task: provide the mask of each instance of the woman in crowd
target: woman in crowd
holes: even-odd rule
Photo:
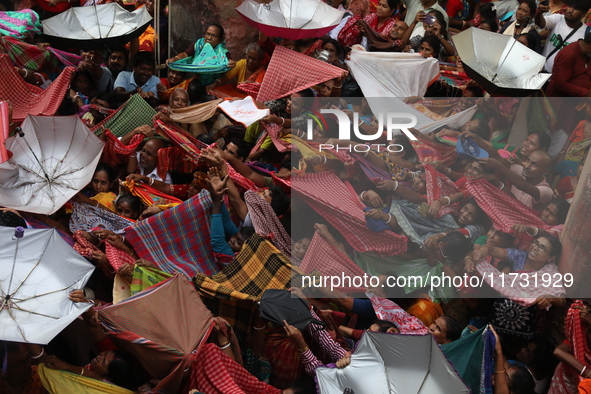
[[[399,4],[399,0],[380,0],[377,7],[376,12],[368,15],[363,19],[359,16],[354,16],[349,19],[339,34],[338,39],[339,43],[345,47],[349,47],[361,43],[366,31],[373,30],[382,36],[386,38],[397,19],[396,12]]]

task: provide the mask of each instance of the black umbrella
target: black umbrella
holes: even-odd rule
[[[283,326],[284,319],[289,324],[301,330],[305,329],[309,323],[314,322],[312,323],[324,326],[323,322],[313,319],[309,310],[307,301],[304,300],[294,295],[290,292],[286,290],[272,289],[267,289],[264,293],[260,302],[260,316],[265,319]]]
[[[44,33],[48,41],[55,45],[60,45],[68,47],[77,47],[89,50],[93,49],[116,48],[121,47],[132,40],[138,37],[146,30],[152,19],[145,6],[133,12],[129,12],[116,3],[108,3],[103,5],[84,7],[74,7],[55,16],[42,21]]]

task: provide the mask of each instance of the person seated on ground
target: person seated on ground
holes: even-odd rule
[[[84,106],[90,104],[91,96],[96,94],[96,85],[89,71],[85,70],[78,70],[74,75],[71,86],[70,91],[70,96],[76,105],[79,110]]]
[[[266,55],[262,48],[256,43],[250,43],[245,50],[245,59],[238,60],[234,68],[228,71],[222,76],[206,87],[207,92],[225,85],[230,84],[234,87],[241,83],[262,83],[265,73],[265,66],[263,63]]]
[[[548,231],[544,229],[532,226],[521,224],[514,224],[513,229],[516,234],[519,233],[526,232],[532,236],[544,235],[553,236],[560,239],[560,236],[570,208],[570,203],[562,198],[555,197],[544,207],[539,216],[542,221],[548,226],[552,226]]]
[[[90,100],[90,105],[82,107],[82,111],[86,111],[83,113],[79,113],[83,122],[90,127],[94,126],[98,124],[114,111],[117,109],[117,99],[113,94],[107,93],[99,93]]]
[[[523,166],[516,164],[511,165],[510,169],[497,160],[490,158],[478,159],[482,164],[500,173],[504,180],[512,185],[511,190],[503,190],[514,197],[526,206],[540,213],[543,208],[553,198],[553,190],[547,182],[545,176],[549,169],[552,161],[549,155],[541,150],[532,152],[525,161]]]
[[[133,94],[138,94],[148,102],[153,107],[158,106],[158,95],[157,86],[160,81],[154,74],[154,66],[155,62],[154,55],[149,52],[144,51],[139,53],[134,57],[133,64],[133,71],[124,71],[120,72],[114,84],[115,94],[120,103],[127,101]]]
[[[117,212],[113,201],[116,199],[116,195],[111,190],[117,180],[117,176],[114,169],[106,163],[100,163],[96,168],[89,188],[78,193],[75,197],[76,202],[84,203],[98,207],[113,212]]]
[[[208,178],[209,189],[213,204],[210,229],[212,249],[216,253],[231,256],[240,251],[245,241],[255,233],[254,228],[245,226],[238,230],[230,218],[230,215],[223,201],[223,197],[226,190],[226,186],[229,176],[220,177],[219,169],[212,167],[208,172]]]

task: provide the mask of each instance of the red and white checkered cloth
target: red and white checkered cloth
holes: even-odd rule
[[[5,145],[5,141],[9,135],[10,124],[9,115],[9,103],[1,101],[0,104],[0,163],[7,161],[11,156],[10,152],[6,149]]]
[[[261,121],[260,123],[264,130],[265,130],[251,151],[252,154],[258,151],[264,142],[267,136],[271,139],[273,143],[279,152],[284,152],[292,149],[293,145],[285,139],[280,138],[279,134],[283,128],[275,123],[267,123]]]
[[[369,292],[367,294],[371,301],[374,310],[378,319],[388,321],[396,324],[399,329],[401,334],[410,334],[423,335],[429,333],[428,329],[422,321],[416,317],[411,315],[394,302],[385,298],[380,298]]]
[[[196,388],[201,392],[209,394],[281,394],[282,390],[260,381],[256,377],[252,375],[242,366],[223,353],[217,345],[213,343],[209,343],[204,345],[196,357],[191,369],[190,376],[190,389]]]
[[[557,278],[562,277],[555,264],[548,263],[538,271],[518,272],[518,277],[503,274],[486,261],[482,261],[476,267],[477,270],[487,283],[504,298],[509,298],[517,303],[527,307],[531,306],[536,299],[541,296],[554,297],[556,298],[565,296],[566,292],[561,282],[557,282]],[[549,278],[552,279],[546,282],[543,278]],[[555,287],[553,286],[560,284],[560,286]]]
[[[377,233],[373,232],[367,228],[362,204],[354,190],[349,183],[344,183],[332,172],[323,172],[319,173],[308,173],[302,176],[292,176],[292,189],[303,196],[305,201],[343,235],[349,244],[356,250],[362,252],[375,252],[381,255],[398,255],[407,251],[407,238],[388,230]],[[296,211],[291,213],[297,215]]]
[[[466,184],[466,189],[475,199],[480,208],[491,218],[494,228],[500,231],[513,234],[512,226],[515,224],[522,224],[541,228],[552,233],[552,226],[548,226],[541,220],[536,212],[502,191],[483,179],[468,180]],[[521,233],[516,235],[520,244],[530,244],[533,239],[528,233]]]
[[[263,102],[280,98],[285,97],[291,94],[319,84],[328,80],[340,77],[343,73],[343,69],[337,67],[300,53],[285,48],[280,46],[276,46],[269,64],[258,94],[257,100]]]
[[[253,97],[257,97],[258,94],[260,90],[261,84],[262,83],[248,82],[242,82],[244,83],[239,83],[236,88],[237,90],[247,94]]]
[[[141,144],[145,137],[143,134],[135,134],[128,145],[124,145],[118,137],[113,134],[108,130],[105,130],[106,141],[101,158],[101,162],[107,163],[113,167],[116,167],[127,162],[130,155],[135,153],[137,147]]]
[[[300,265],[300,269],[305,273],[310,273],[315,270],[325,276],[347,277],[352,278],[356,276],[362,277],[366,273],[351,260],[348,256],[325,240],[317,231],[311,241],[307,251]],[[365,291],[365,288],[349,287],[337,287],[339,290],[347,292],[352,291]]]
[[[51,85],[45,90],[25,82],[12,65],[8,55],[0,54],[0,69],[3,70],[3,76],[0,80],[0,99],[5,101],[10,100],[13,106],[13,121],[20,122],[24,120],[27,115],[44,115],[51,116],[56,113],[65,95],[66,91],[70,84],[70,79],[75,70],[73,67],[66,67]]]
[[[450,196],[459,192],[459,190],[455,184],[446,176],[440,173],[430,165],[424,165],[425,170],[427,193],[427,201],[431,205],[434,201],[446,196]],[[459,203],[452,204],[441,206],[437,218],[449,213],[456,215],[458,213]]]
[[[256,233],[264,237],[271,235],[270,240],[288,259],[291,255],[291,238],[279,220],[269,203],[255,192],[249,190],[244,195],[244,199],[246,203],[251,220]]]
[[[117,272],[120,267],[126,264],[130,264],[134,265],[135,261],[129,254],[122,250],[118,248],[113,246],[107,242],[105,242],[105,253],[110,264]]]

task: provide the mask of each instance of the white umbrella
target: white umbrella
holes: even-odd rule
[[[94,269],[93,265],[83,258],[62,239],[56,230],[27,229],[7,227],[0,227],[0,238],[4,241],[0,242],[0,340],[46,344],[50,341],[75,319],[92,305],[88,303],[74,303],[67,298],[72,290],[83,288]],[[20,230],[24,231],[21,238],[17,238]]]
[[[267,4],[262,4],[254,0],[246,0],[235,10],[241,14],[249,25],[261,31],[266,35],[272,37],[280,37],[294,40],[312,37],[320,37],[326,34],[340,23],[344,13],[319,0],[274,0]]]
[[[67,46],[83,47],[89,49],[102,49],[106,47],[115,48],[120,47],[143,33],[152,19],[145,6],[132,12],[127,11],[118,4],[114,2],[97,6],[81,7],[73,7],[55,16],[42,21],[44,33],[50,42]]]
[[[5,144],[7,149],[12,152],[12,157],[0,165],[0,205],[32,213],[51,214],[55,212],[90,182],[101,155],[104,143],[90,131],[78,116],[58,117],[28,116],[21,125],[22,132],[6,140]]]
[[[453,41],[464,66],[467,75],[483,86],[488,92],[512,96],[527,96],[542,88],[552,74],[540,73],[546,61],[544,57],[520,43],[511,36],[494,33],[475,28],[471,28],[452,37]]]
[[[470,391],[447,360],[431,334],[421,335],[408,335],[366,332],[360,341],[351,357],[351,364],[343,369],[319,367],[315,370],[321,394],[342,394],[347,387],[355,393],[395,394],[469,394]]]

